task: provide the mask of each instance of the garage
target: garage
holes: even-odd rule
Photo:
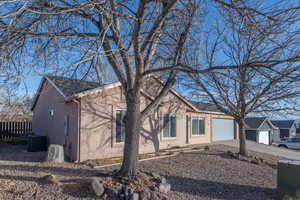
[[[269,131],[259,131],[258,139],[258,143],[265,144],[269,145],[270,143],[270,138]]]
[[[255,142],[268,145],[275,141],[279,141],[279,135],[278,128],[274,126],[268,118],[264,117],[250,117],[245,119],[246,134],[246,138],[247,140],[251,140]]]
[[[212,120],[212,140],[214,141],[218,141],[233,140],[234,138],[234,120],[230,119],[214,118]]]

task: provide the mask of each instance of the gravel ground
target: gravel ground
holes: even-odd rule
[[[222,145],[212,145],[209,151],[203,151],[186,153],[182,153],[174,157],[141,162],[140,169],[144,171],[155,171],[165,176],[172,186],[172,190],[169,195],[174,199],[236,199],[274,199],[276,196],[276,167],[277,157],[250,152],[266,160],[271,165],[257,165],[233,159],[228,156],[225,152],[229,150],[236,151],[235,148]],[[114,167],[103,169],[93,169],[89,167],[77,164],[68,163],[58,164],[53,164],[42,162],[46,153],[28,153],[24,150],[25,146],[0,146],[0,199],[34,199],[36,192],[43,199],[95,199],[87,181],[89,177],[97,176],[98,172],[112,171]],[[42,184],[38,179],[48,174],[56,175],[63,184],[59,186]]]

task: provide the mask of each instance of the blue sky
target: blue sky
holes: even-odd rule
[[[22,95],[26,95],[27,92],[30,96],[33,96],[35,93],[38,87],[41,80],[42,76],[37,76],[31,75],[33,76],[25,77],[24,77],[20,86],[18,90],[18,94]]]
[[[18,90],[18,93],[21,95],[30,94],[28,95],[33,96],[35,93],[37,89],[39,84],[42,77],[37,75],[30,75],[30,73],[28,73],[29,75],[23,77],[22,80],[22,81]],[[216,13],[214,12],[210,12],[208,16],[207,16],[209,20],[207,22],[208,24],[213,23],[213,19],[215,19]],[[175,88],[182,94],[185,95],[187,95],[186,90],[183,89],[185,88],[179,87],[179,84],[176,84]],[[56,66],[58,67],[62,67],[65,64],[58,61],[56,61],[54,65],[63,65],[61,66]],[[274,2],[273,0],[271,1],[268,2]],[[211,11],[212,11],[211,7],[210,10]],[[73,52],[72,52],[72,53],[76,54]],[[109,67],[108,65],[107,67]]]

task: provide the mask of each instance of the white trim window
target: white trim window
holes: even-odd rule
[[[194,135],[205,135],[205,119],[201,117],[195,116],[194,115],[191,119],[191,134]]]
[[[164,126],[163,137],[168,138],[175,138],[176,136],[176,115],[174,114],[165,114],[164,116],[164,120],[163,122]]]
[[[125,124],[124,119],[126,112],[126,110],[116,110],[116,143],[123,143],[125,140]]]

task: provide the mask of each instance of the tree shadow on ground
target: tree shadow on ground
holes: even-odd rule
[[[226,199],[230,200],[235,199],[257,199],[255,200],[264,199],[276,199],[276,188],[268,188],[249,185],[244,185],[207,180],[197,179],[179,176],[167,175],[166,177],[168,182],[172,184],[172,191],[178,192],[191,197],[217,199]],[[62,184],[61,191],[66,194],[73,197],[86,198],[92,197],[93,193],[90,187],[89,178],[95,176],[108,176],[107,170],[91,169],[73,169],[65,167],[58,167],[60,166],[50,167],[31,166],[21,165],[13,165],[9,166],[1,164],[0,169],[7,169],[12,167],[16,170],[24,171],[28,171],[33,173],[37,171],[46,173],[50,173],[54,175],[60,175],[65,177],[60,177],[60,181]],[[33,182],[40,184],[40,177],[28,176],[0,175],[0,180],[2,179]]]
[[[86,198],[90,198],[95,197],[94,193],[91,188],[90,184],[88,180],[74,180],[65,182],[64,183],[62,187],[62,192],[70,196],[75,197]]]
[[[55,187],[55,190],[60,190],[64,193],[70,196],[78,198],[94,198],[95,196],[90,186],[90,180],[87,178],[80,178],[64,179],[60,179],[60,181],[61,185],[49,184],[43,182],[40,177],[26,176],[22,176],[4,175],[0,175],[0,180],[4,180],[2,179],[9,180],[18,181],[33,182],[37,183],[41,188],[48,187]]]
[[[188,154],[201,155],[218,156],[223,159],[226,159],[237,160],[241,162],[248,162],[249,164],[253,164],[257,165],[257,163],[255,164],[250,161],[254,159],[253,155],[252,157],[248,157],[248,159],[243,158],[243,157],[239,159],[235,157],[234,157],[227,152],[221,152],[223,151],[217,152],[206,152],[201,151],[197,152],[189,152],[185,154]],[[270,162],[266,160],[263,160],[263,163],[258,164],[260,165],[264,165],[269,167],[273,169],[277,169],[277,163]]]
[[[50,174],[63,176],[76,177],[84,177],[101,176],[105,176],[106,173],[101,171],[102,170],[97,169],[85,168],[87,169],[81,168],[72,168],[73,165],[69,167],[57,166],[35,166],[23,164],[21,165],[0,165],[0,170],[12,169],[20,171],[25,171],[34,173],[37,172],[42,172],[46,174]]]
[[[267,188],[248,185],[243,185],[228,183],[210,181],[176,176],[166,176],[167,180],[172,186],[172,191],[183,193],[190,195],[199,197],[203,197],[213,199],[224,199],[228,200],[237,199],[245,199],[253,200],[253,199],[257,200],[262,199],[262,200],[269,199],[276,199],[276,188]]]
[[[45,160],[47,153],[48,152],[28,152],[27,149],[27,145],[16,145],[0,144],[0,160],[4,161],[8,161],[27,162],[40,162],[45,161]]]

